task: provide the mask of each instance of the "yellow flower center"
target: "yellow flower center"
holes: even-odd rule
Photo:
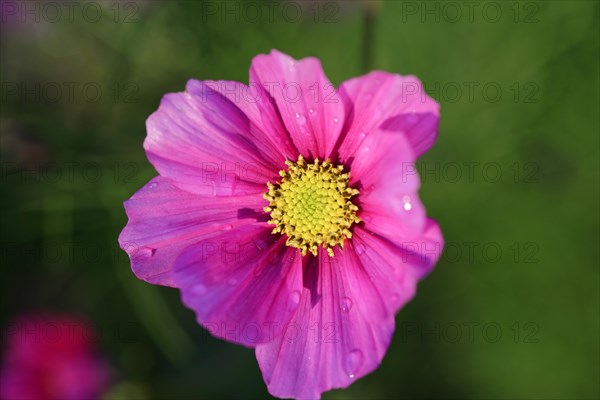
[[[301,249],[303,257],[309,251],[316,256],[320,245],[332,258],[334,246],[338,245],[343,248],[345,239],[353,237],[350,231],[351,224],[361,222],[356,215],[358,207],[351,202],[351,198],[360,192],[349,187],[349,173],[342,173],[344,166],[340,165],[334,167],[328,159],[321,163],[317,158],[312,164],[306,162],[300,154],[297,162],[286,161],[287,169],[279,171],[281,182],[274,184],[267,182],[268,192],[262,196],[269,202],[269,206],[264,208],[264,212],[269,212],[271,217],[268,223],[276,226],[272,232],[286,234],[288,238],[285,245]]]

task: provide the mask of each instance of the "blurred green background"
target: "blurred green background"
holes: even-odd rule
[[[419,76],[429,94],[441,103],[440,139],[419,163],[423,183],[421,193],[429,214],[440,222],[448,247],[435,271],[419,285],[417,297],[398,314],[396,335],[379,370],[345,390],[326,393],[324,398],[592,399],[600,397],[599,308],[600,283],[599,270],[599,5],[598,1],[424,2],[386,1],[372,3],[315,1],[242,3],[154,1],[150,2],[77,2],[71,17],[63,5],[60,19],[40,1],[39,18],[3,13],[1,43],[1,213],[2,266],[0,318],[4,325],[22,311],[61,310],[89,316],[98,330],[101,347],[118,374],[108,398],[264,398],[268,396],[252,351],[213,339],[195,323],[194,315],[180,303],[178,290],[148,285],[133,277],[126,254],[118,248],[117,237],[127,220],[121,203],[156,174],[144,155],[145,119],[156,109],[163,94],[183,90],[188,78],[246,81],[252,56],[275,48],[296,57],[317,56],[334,84],[374,69]]]

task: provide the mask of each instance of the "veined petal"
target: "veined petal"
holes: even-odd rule
[[[302,264],[299,250],[285,245],[285,237],[271,235],[272,227],[264,222],[240,227],[188,247],[176,261],[174,280],[181,291],[183,303],[196,312],[198,322],[209,330],[211,334],[222,339],[252,347],[260,343],[269,342],[281,334],[281,330],[288,322],[298,305],[302,283]]]
[[[426,223],[426,213],[418,195],[418,191],[420,184],[418,173],[414,164],[415,155],[405,135],[399,132],[376,129],[373,133],[367,136],[355,150],[350,167],[351,175],[351,184],[359,188],[360,192],[357,201],[359,209],[358,215],[364,223],[365,228],[373,232],[384,236],[393,241],[403,241],[420,236]]]
[[[344,121],[344,105],[334,87],[324,74],[319,59],[308,57],[297,61],[289,56],[273,49],[269,55],[259,55],[254,58],[250,72],[250,83],[262,86],[274,100],[282,120],[300,154],[307,158],[321,158],[330,157],[341,131]]]
[[[163,97],[159,109],[147,119],[147,135],[144,145],[148,158],[158,171],[160,175],[171,179],[176,186],[195,193],[222,196],[241,195],[262,192],[266,181],[276,178],[281,165],[272,164],[274,160],[285,158],[285,154],[275,154],[277,149],[261,145],[270,140],[240,108],[226,97],[199,81],[192,81],[187,84],[186,92],[168,94]]]
[[[377,368],[386,352],[394,330],[394,313],[415,294],[416,276],[409,264],[402,261],[402,249],[359,228],[355,232],[356,237],[349,241],[344,250],[336,249],[333,259],[320,251],[318,258],[310,258],[305,270],[302,297],[297,312],[281,336],[271,343],[262,344],[256,347],[257,358],[270,392],[274,397],[319,398],[322,392],[335,388],[345,388],[361,377]]]
[[[217,197],[190,193],[179,188],[168,179],[159,176],[153,179],[124,203],[129,220],[119,237],[120,247],[129,254],[134,272],[139,278],[151,283],[169,286],[175,285],[172,279],[172,269],[176,258],[183,249],[191,244],[199,241],[202,237],[241,225],[254,223],[263,216],[262,209],[265,203],[260,194],[241,196]]]
[[[283,168],[286,160],[297,158],[297,152],[285,128],[281,123],[278,113],[273,104],[270,97],[263,87],[257,84],[247,86],[242,83],[234,81],[206,81],[202,82],[191,80],[185,89],[192,94],[202,96],[213,95],[217,93],[225,97],[239,108],[248,118],[250,122],[248,135],[256,145],[256,150],[260,152],[261,156],[275,166]],[[214,91],[205,93],[204,84]]]
[[[338,149],[340,160],[344,162],[350,159],[367,135],[375,134],[377,127],[402,132],[408,140],[416,156],[420,156],[429,149],[436,140],[439,117],[439,104],[428,96],[425,92],[420,81],[415,76],[402,76],[380,71],[374,71],[366,75],[348,80],[341,84],[339,90],[340,96],[343,100],[346,111],[345,135]]]

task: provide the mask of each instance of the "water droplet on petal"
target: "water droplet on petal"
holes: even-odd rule
[[[364,245],[360,244],[358,244],[355,248],[356,253],[359,255],[360,255],[364,254],[365,250],[365,249]]]
[[[361,350],[355,349],[348,353],[345,357],[343,361],[343,366],[344,370],[350,378],[354,378],[357,373],[361,367],[364,361],[364,356]]]
[[[343,297],[340,301],[340,307],[342,311],[347,312],[352,308],[352,300],[348,297]]]
[[[204,285],[200,284],[195,284],[191,289],[191,293],[194,295],[199,296],[204,294],[205,292],[206,294],[207,289]]]
[[[298,307],[300,302],[301,296],[301,295],[299,291],[293,291],[290,295],[288,303],[288,309],[290,312],[295,311]]]
[[[306,121],[305,117],[301,114],[299,113],[297,113],[295,114],[298,124],[303,125]]]
[[[158,185],[158,183],[154,182],[150,185],[151,190],[152,189],[153,189],[157,187]]]
[[[228,224],[223,226],[223,231],[227,231],[232,229],[233,227],[232,225]]]
[[[232,277],[232,278],[229,279],[228,282],[229,285],[233,286],[237,285],[238,281],[237,279]]]
[[[403,195],[404,208],[406,211],[410,211],[412,208],[412,206],[410,202],[410,196],[406,195],[404,197]]]
[[[313,114],[314,113],[314,109],[310,108],[309,111],[310,114]]]
[[[136,250],[133,255],[137,258],[147,259],[151,257],[155,254],[156,250],[156,249],[148,247],[142,247]]]
[[[338,123],[339,119],[336,117],[334,117],[333,120],[334,123]]]

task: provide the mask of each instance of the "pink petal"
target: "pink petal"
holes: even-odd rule
[[[297,61],[285,54],[272,50],[269,55],[259,55],[254,58],[250,72],[250,84],[259,84],[272,96],[285,126],[298,150],[305,158],[321,158],[330,157],[340,134],[344,121],[344,106],[334,87],[324,74],[319,60],[312,57],[305,58]]]
[[[254,223],[263,215],[262,208],[266,205],[260,194],[241,196],[218,197],[189,193],[177,187],[168,179],[159,176],[153,179],[124,203],[129,220],[119,237],[120,246],[129,254],[134,272],[139,278],[151,283],[169,286],[175,286],[172,277],[172,269],[176,258],[184,248],[198,241],[203,237],[235,226]]]
[[[358,215],[364,223],[365,228],[371,231],[384,236],[393,241],[411,239],[420,236],[426,223],[426,215],[425,210],[418,196],[420,181],[414,164],[415,158],[413,151],[406,137],[401,133],[376,129],[363,140],[360,146],[356,148],[350,165],[351,177],[351,185],[358,188],[360,192],[356,201],[359,208]]]
[[[257,358],[270,392],[274,396],[286,398],[319,398],[322,392],[335,388],[345,388],[361,377],[371,372],[378,367],[390,343],[394,328],[394,313],[415,294],[416,276],[408,262],[403,262],[403,250],[357,227],[354,239],[346,243],[345,250],[336,249],[334,259],[320,251],[318,258],[310,258],[305,270],[304,283],[300,305],[295,315],[280,337],[271,343],[261,344],[256,347]]]
[[[439,259],[441,255],[444,245],[444,240],[441,231],[437,222],[431,218],[427,218],[424,230],[419,237],[404,241],[398,244],[402,250],[404,259],[411,265],[415,266],[415,273],[417,278],[421,279],[431,271]]]
[[[345,161],[351,157],[366,135],[370,135],[378,128],[401,131],[408,139],[416,155],[420,156],[429,149],[436,139],[439,116],[439,105],[425,93],[420,81],[415,76],[402,76],[379,71],[374,71],[366,75],[343,82],[339,89],[339,93],[344,102],[346,112],[345,137],[339,148],[340,160]]]
[[[242,195],[264,191],[266,181],[277,178],[282,165],[274,165],[275,161],[281,160],[286,157],[277,147],[267,145],[271,139],[256,126],[256,122],[242,111],[237,105],[199,81],[189,81],[185,93],[174,93],[165,95],[158,110],[147,119],[147,135],[144,145],[148,158],[156,168],[160,175],[172,179],[175,185],[185,190],[196,193],[221,196]]]
[[[193,245],[184,251],[176,261],[174,280],[181,291],[183,302],[196,312],[198,322],[209,330],[214,336],[233,342],[252,347],[260,343],[269,342],[281,334],[281,329],[291,318],[300,298],[300,291],[302,287],[302,268],[301,257],[298,249],[285,246],[285,237],[271,234],[272,226],[265,223],[243,226]]]
[[[186,90],[193,94],[204,96],[203,84],[225,97],[234,104],[247,116],[251,123],[249,135],[264,159],[276,166],[285,167],[284,162],[288,159],[297,159],[297,151],[281,122],[277,111],[272,103],[268,93],[259,85],[247,86],[242,83],[234,81],[208,81],[200,82],[191,80],[188,84]]]

